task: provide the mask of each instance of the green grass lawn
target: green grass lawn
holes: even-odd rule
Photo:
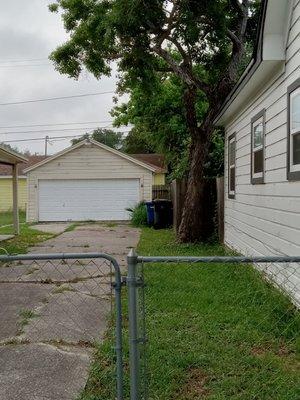
[[[299,314],[287,298],[263,280],[259,273],[250,266],[240,265],[152,264],[145,264],[147,325],[147,360],[149,399],[166,399],[249,400],[298,400],[300,396],[300,365],[299,354],[300,342],[299,338],[300,324]],[[138,248],[139,255],[224,255],[225,251],[220,245],[181,245],[177,244],[171,231],[156,231],[145,227]],[[111,394],[112,378],[109,357],[111,353],[111,343],[109,338],[99,347],[95,360],[91,368],[90,378],[80,400],[99,400],[109,399]],[[126,300],[124,295],[125,329],[125,354],[126,372],[128,363]],[[126,393],[128,397],[128,376],[126,376]]]
[[[37,243],[41,242],[50,238],[55,235],[45,233],[35,230],[33,226],[25,223],[26,219],[26,215],[25,211],[20,211],[19,215],[20,223],[20,235],[16,236],[12,239],[0,242],[0,254],[5,254],[6,251],[10,254],[17,254],[26,253],[29,247],[33,246]],[[10,210],[10,212],[0,212],[0,234],[7,235],[14,234],[13,223],[13,214]]]
[[[53,237],[55,235],[42,232],[36,230],[32,227],[25,223],[20,226],[20,235],[16,236],[12,239],[0,242],[0,254],[6,254],[6,252],[9,254],[22,254],[27,252],[29,247],[33,246],[38,243],[44,241]],[[11,227],[0,227],[0,234],[6,235],[13,234]]]
[[[7,211],[9,212],[0,212],[0,227],[2,226],[9,225],[13,224],[13,215],[12,211]],[[19,215],[20,223],[24,223],[26,220],[26,212],[21,210],[20,209]]]

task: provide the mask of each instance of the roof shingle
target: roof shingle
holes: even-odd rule
[[[153,167],[157,168],[157,173],[166,173],[167,171],[166,166],[165,157],[163,154],[159,154],[155,153],[156,154],[128,154],[132,157]]]
[[[27,157],[28,159],[28,161],[23,163],[18,164],[18,172],[19,176],[25,175],[24,174],[23,170],[45,159],[45,156],[39,155],[31,155]],[[12,174],[12,167],[8,165],[6,165],[0,164],[0,176],[11,176]]]

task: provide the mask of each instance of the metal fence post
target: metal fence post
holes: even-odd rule
[[[112,258],[111,261],[114,267],[115,273],[115,284],[113,285],[115,290],[116,312],[116,325],[115,329],[116,335],[115,341],[116,361],[117,390],[117,400],[123,400],[123,362],[122,329],[122,308],[121,295],[122,285],[121,274],[119,265],[116,260]]]
[[[129,331],[129,351],[130,363],[129,361],[130,369],[130,400],[139,400],[139,364],[140,360],[139,353],[138,326],[138,314],[137,309],[138,305],[137,298],[138,282],[137,269],[138,259],[137,255],[133,249],[131,249],[127,257],[128,273],[127,279],[128,291],[128,299]]]

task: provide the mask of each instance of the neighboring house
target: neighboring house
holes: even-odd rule
[[[216,123],[225,127],[226,134],[225,167],[225,243],[232,248],[246,255],[300,255],[300,0],[269,0],[263,2],[263,11],[260,23],[260,31],[254,58],[225,103],[217,119]],[[277,278],[293,285],[300,285],[300,271],[298,280],[296,272],[291,283],[286,277]]]
[[[12,166],[8,165],[0,164],[0,194],[1,192],[0,201],[0,212],[3,212],[12,210],[13,192]],[[36,163],[44,159],[46,157],[42,156],[33,155],[31,156],[27,156],[28,160],[29,161],[18,164],[18,199],[19,207],[22,211],[26,209],[27,201],[27,180],[26,176],[23,171],[27,168]]]
[[[167,184],[166,183],[166,174],[167,172],[164,155],[160,154],[131,154],[131,156],[137,159],[150,165],[152,165],[157,168],[156,171],[153,176],[153,185],[158,186]]]
[[[125,210],[140,201],[152,199],[152,191],[153,177],[158,168],[93,140],[85,140],[54,155],[25,170],[28,178],[28,195],[27,218],[28,222],[43,221],[69,221],[92,220],[129,220],[129,213]]]
[[[12,200],[13,222],[14,234],[19,234],[20,230],[19,221],[19,210],[18,203],[19,205],[18,196],[18,166],[20,163],[27,162],[27,158],[20,154],[6,147],[7,146],[0,145],[0,165],[8,166],[11,168],[12,180]],[[2,236],[0,239],[5,240],[7,239],[7,235]],[[6,194],[0,192],[0,198]]]

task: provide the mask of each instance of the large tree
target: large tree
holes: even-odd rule
[[[196,241],[205,237],[202,227],[198,222],[201,217],[201,185],[206,161],[214,128],[214,121],[224,101],[234,86],[239,76],[240,67],[245,55],[248,43],[252,41],[256,15],[257,0],[136,0],[58,0],[49,7],[53,11],[61,10],[65,28],[70,34],[69,40],[54,51],[51,58],[55,61],[57,70],[77,79],[84,67],[98,78],[111,73],[111,63],[117,60],[120,73],[120,89],[126,81],[138,81],[151,88],[150,84],[160,71],[167,71],[177,76],[184,86],[182,102],[185,109],[185,118],[191,139],[189,158],[190,163],[187,192],[178,239],[185,242]],[[207,104],[205,115],[199,120],[197,114],[197,100],[199,93],[205,96]]]
[[[122,89],[129,93],[130,97],[129,101],[125,104],[118,105],[113,109],[112,114],[115,118],[115,124],[118,126],[126,124],[134,124],[134,131],[127,136],[126,141],[131,143],[142,138],[154,152],[163,153],[170,168],[171,175],[177,174],[180,171],[179,175],[184,174],[186,170],[187,162],[187,149],[189,142],[189,133],[185,121],[184,108],[182,102],[182,93],[184,89],[181,80],[177,77],[167,72],[163,73],[161,72],[151,81],[151,90],[143,85],[143,82],[124,82]]]

